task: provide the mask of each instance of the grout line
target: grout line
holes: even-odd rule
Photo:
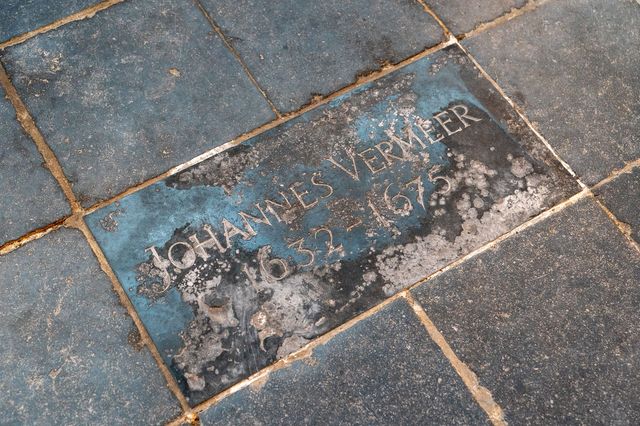
[[[631,173],[633,169],[640,166],[640,159],[639,159],[626,163],[621,169],[617,169],[613,171],[610,175],[591,187],[591,191],[596,190],[614,180],[623,174]]]
[[[350,328],[361,321],[375,314],[391,303],[401,298],[406,298],[408,293],[415,288],[468,260],[496,246],[506,239],[540,222],[562,210],[588,197],[588,190],[583,190],[566,200],[532,218],[528,221],[465,255],[453,261],[414,283],[397,293],[333,329],[311,341],[306,345],[287,356],[268,366],[219,393],[193,407],[193,413],[199,413],[216,404],[225,398],[247,387],[254,383],[266,380],[271,373],[286,367],[297,360],[311,356],[313,349],[327,342],[337,335]],[[187,419],[185,414],[170,425],[179,425],[181,421]]]
[[[281,118],[282,114],[278,111],[276,107],[267,95],[266,91],[259,85],[256,79],[251,71],[231,42],[227,36],[223,33],[221,28],[203,6],[200,0],[193,0],[195,4],[221,39],[230,52],[232,53],[243,69],[245,73],[256,88],[262,95],[267,102],[277,118]]]
[[[582,189],[588,189],[587,185],[583,183],[568,163],[562,159],[548,141],[534,126],[524,113],[523,109],[512,100],[498,84],[484,69],[470,53],[458,40],[457,45],[461,48],[481,73],[494,87],[499,93],[508,103],[531,130],[542,142],[555,158],[576,181]]]
[[[0,244],[0,256],[7,254],[19,248],[27,243],[38,239],[63,226],[68,217],[65,217],[58,220],[36,229],[31,231],[28,233],[13,240],[8,241],[4,244]]]
[[[36,29],[13,37],[0,43],[0,50],[22,43],[38,35],[58,28],[59,27],[75,21],[91,18],[97,13],[119,3],[123,2],[125,0],[106,0],[81,10],[75,13],[40,27]]]
[[[480,33],[503,24],[511,20],[524,14],[535,10],[539,7],[550,1],[551,0],[529,0],[527,3],[519,8],[514,8],[500,16],[490,21],[481,23],[468,32],[457,35],[457,39],[461,40],[473,37]]]
[[[489,390],[481,385],[475,373],[464,363],[457,356],[435,325],[428,316],[422,307],[413,297],[408,291],[404,297],[413,310],[416,315],[425,328],[431,338],[438,346],[451,365],[462,380],[475,400],[485,412],[493,424],[497,426],[506,426],[507,422],[504,419],[504,413],[502,409],[494,400]]]
[[[71,186],[64,173],[61,166],[50,147],[46,143],[42,135],[25,105],[20,98],[7,73],[2,64],[0,62],[0,84],[4,89],[6,95],[16,111],[16,115],[17,119],[26,133],[35,143],[38,150],[42,156],[45,162],[47,167],[60,186],[64,194],[71,205],[72,213],[80,212],[82,209],[73,192]]]
[[[431,7],[426,4],[424,0],[416,0],[423,8],[427,14],[429,14],[439,25],[443,31],[445,36],[446,37],[450,39],[452,35],[451,31],[448,28],[445,24],[443,20],[431,9]]]
[[[296,118],[311,110],[315,109],[361,86],[379,79],[391,73],[455,43],[454,39],[449,39],[414,55],[395,64],[384,67],[377,71],[359,77],[357,81],[313,102],[283,116],[245,133],[227,142],[209,150],[186,162],[174,167],[163,173],[131,187],[112,197],[97,203],[85,209],[87,215],[97,210],[151,185],[165,178],[176,174],[200,162],[230,149],[248,140],[280,125]]]
[[[632,234],[631,226],[619,220],[608,208],[605,204],[601,201],[590,191],[590,195],[592,198],[599,206],[604,212],[611,221],[616,227],[623,235],[630,245],[640,254],[640,244],[633,239]]]
[[[115,274],[109,264],[97,241],[82,218],[78,218],[71,226],[81,231],[87,240],[103,272],[107,275],[111,282],[112,286],[120,301],[137,327],[140,333],[142,341],[148,349],[153,357],[167,382],[167,386],[175,396],[179,402],[182,408],[188,415],[191,409],[189,404],[180,389],[176,380],[165,363],[159,351],[153,342],[145,327]]]

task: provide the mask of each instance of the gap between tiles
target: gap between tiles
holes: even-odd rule
[[[459,359],[446,340],[428,316],[424,309],[413,297],[408,291],[403,296],[411,307],[418,318],[425,328],[433,342],[437,344],[440,349],[458,375],[462,380],[474,399],[485,412],[492,423],[496,426],[506,426],[507,424],[504,418],[504,413],[502,409],[494,400],[490,391],[479,383],[478,377],[468,366]]]
[[[36,36],[47,32],[72,22],[92,18],[95,14],[112,6],[121,3],[126,0],[105,0],[94,5],[40,27],[30,31],[20,34],[0,43],[0,50],[19,44]]]

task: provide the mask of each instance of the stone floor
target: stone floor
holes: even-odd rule
[[[640,424],[640,127],[640,2],[633,0],[329,0],[325,1],[191,0],[11,0],[0,3],[0,264],[0,354],[0,424]]]

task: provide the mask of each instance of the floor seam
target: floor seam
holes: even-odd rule
[[[205,9],[200,0],[193,0],[194,3],[220,38],[226,47],[232,54],[243,69],[243,70],[251,82],[264,98],[273,112],[276,116],[276,118],[281,118],[282,115],[268,96],[265,90],[260,85],[240,54],[235,48],[227,36],[223,33],[222,29],[213,18],[209,12]]]
[[[122,285],[110,265],[99,244],[82,218],[81,217],[73,227],[81,231],[87,241],[97,260],[102,270],[112,283],[112,286],[120,301],[138,329],[142,341],[149,351],[165,379],[167,386],[177,399],[185,415],[191,414],[191,407],[179,387],[178,383],[169,369],[139,316]]]
[[[536,10],[541,6],[553,0],[530,0],[522,6],[518,8],[513,8],[507,12],[489,21],[479,23],[471,30],[460,34],[456,34],[456,38],[461,41],[462,40],[473,37],[488,30],[499,26],[515,18]]]
[[[474,399],[486,414],[494,426],[505,426],[508,424],[504,419],[504,413],[500,405],[496,403],[490,391],[485,387],[481,385],[477,376],[465,363],[461,361],[420,304],[414,299],[410,292],[408,292],[403,295],[406,301],[412,309],[415,315],[425,328],[432,341],[437,345],[445,357],[463,382]]]
[[[0,50],[3,50],[9,47],[20,44],[36,36],[56,29],[69,23],[77,21],[91,18],[97,13],[117,4],[124,2],[126,0],[106,0],[64,17],[30,31],[18,35],[10,38],[0,43]]]
[[[0,61],[0,86],[2,86],[8,99],[16,112],[16,117],[26,134],[31,138],[44,161],[49,171],[58,183],[70,205],[72,213],[82,211],[81,207],[74,194],[71,185],[66,177],[62,168],[52,149],[47,144],[42,134],[38,128],[35,122],[11,81],[2,63]]]
[[[637,251],[640,256],[640,244],[634,240],[631,234],[631,226],[619,220],[611,210],[591,191],[588,192],[594,201],[606,215],[616,228],[624,237],[631,247]]]

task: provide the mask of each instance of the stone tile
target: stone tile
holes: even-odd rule
[[[0,86],[0,146],[0,245],[62,218],[70,213],[70,208],[61,189],[45,165],[42,157],[38,151],[35,144],[24,132],[17,120],[14,108],[6,98],[3,90]]]
[[[528,0],[485,0],[469,2],[465,0],[426,0],[426,2],[452,33],[459,35],[468,32],[472,30],[482,23],[489,22],[501,16],[515,8],[520,8],[526,4]]]
[[[3,343],[0,353],[0,407],[3,422],[10,424],[104,424],[158,423],[178,415],[179,407],[147,349],[138,347],[134,325],[120,304],[107,278],[102,272],[82,235],[76,230],[62,229],[32,242],[0,258],[0,286],[3,296],[0,301],[3,319],[0,323],[0,338]]]
[[[640,157],[640,137],[637,130],[640,126],[640,56],[629,53],[640,51],[640,9],[634,1],[567,0],[549,2],[533,11],[463,42],[471,53],[487,71],[524,110],[559,154],[588,185],[594,184],[625,163]]]
[[[577,190],[577,186],[557,164],[458,48],[452,47],[360,88],[178,174],[146,188],[92,214],[87,221],[152,336],[193,403],[204,399],[276,360],[469,251],[507,231]]]
[[[426,331],[405,301],[398,300],[380,312],[338,335],[324,345],[315,348],[309,356],[271,374],[265,381],[244,389],[226,398],[200,415],[201,425],[290,424],[294,425],[309,424],[489,424],[488,420],[440,350],[430,339]]]
[[[17,88],[62,165],[83,205],[87,206],[118,193],[135,184],[157,175],[273,118],[273,114],[265,100],[251,83],[239,64],[213,31],[203,15],[192,2],[175,0],[154,0],[141,2],[125,2],[99,13],[91,19],[72,23],[8,49],[2,56]]]
[[[353,82],[358,76],[379,69],[383,63],[396,63],[443,40],[443,32],[435,20],[425,12],[420,4],[414,1],[366,0],[343,0],[307,1],[289,0],[269,2],[253,0],[203,0],[202,2],[233,44],[277,108],[282,111],[294,110],[311,101],[315,94],[327,95]]]
[[[98,3],[98,0],[58,0],[54,1],[44,0],[3,0],[0,9],[2,13],[0,15],[0,42],[18,35],[33,30],[79,11],[94,4]]]
[[[618,220],[630,226],[631,235],[636,241],[640,242],[640,167],[636,167],[627,173],[621,175],[612,181],[593,191],[599,199],[611,210]]]
[[[481,383],[491,391],[496,402],[501,405],[510,424],[638,424],[640,420],[640,403],[636,395],[640,385],[640,286],[640,257],[592,200],[585,200],[508,239],[495,248],[476,257],[422,285],[415,291],[415,295],[456,353],[478,376]]]

